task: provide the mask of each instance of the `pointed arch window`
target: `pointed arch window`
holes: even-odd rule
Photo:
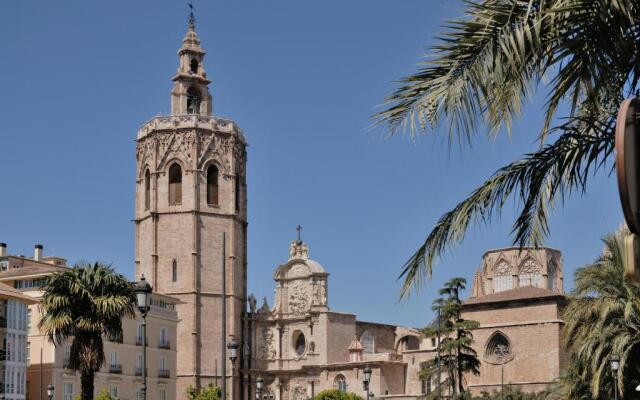
[[[145,210],[148,210],[150,207],[150,198],[151,178],[149,169],[148,168],[145,172],[144,185],[144,200]]]
[[[490,362],[496,364],[503,364],[513,359],[513,353],[510,342],[506,335],[499,331],[496,331],[490,338],[487,343],[485,350],[485,358]]]
[[[172,262],[172,280],[173,282],[177,282],[178,272],[177,260],[175,258]]]
[[[192,58],[190,62],[190,72],[193,74],[197,74],[198,72],[199,63],[197,59],[196,58]]]
[[[361,336],[360,341],[363,347],[363,350],[364,354],[374,354],[375,352],[375,336],[368,331],[364,331],[362,335]]]
[[[192,86],[187,91],[187,114],[200,114],[201,95],[198,89]]]
[[[521,266],[518,278],[520,288],[528,286],[533,287],[540,287],[541,279],[540,268],[530,257]]]
[[[496,267],[494,273],[493,282],[494,280],[494,292],[500,292],[512,289],[513,287],[513,281],[511,273],[511,269],[509,265],[505,261],[501,261]]]
[[[169,169],[169,205],[176,205],[181,204],[182,196],[182,170],[179,164],[173,163]]]
[[[334,379],[333,385],[335,390],[336,389],[342,392],[346,392],[347,390],[347,382],[345,376],[341,374],[338,374]]]
[[[548,264],[548,284],[547,289],[553,291],[557,290],[557,267],[554,261]]]
[[[214,165],[210,165],[207,170],[207,203],[210,205],[219,205],[219,173],[218,168]]]

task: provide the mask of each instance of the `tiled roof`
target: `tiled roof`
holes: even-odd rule
[[[37,303],[37,300],[31,297],[24,294],[8,285],[0,283],[0,298],[8,298],[20,301],[29,304]]]
[[[43,275],[58,272],[62,272],[67,270],[70,268],[62,266],[50,265],[40,264],[42,265],[36,265],[17,268],[11,268],[5,271],[0,272],[0,281],[1,281],[7,278],[17,278],[23,276]]]
[[[531,287],[519,287],[514,289],[509,290],[485,295],[468,299],[463,302],[463,305],[469,305],[504,302],[522,300],[533,300],[545,298],[565,297],[560,293],[541,288]]]

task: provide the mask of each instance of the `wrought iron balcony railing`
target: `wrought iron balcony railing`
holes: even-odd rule
[[[111,373],[118,374],[122,374],[122,365],[120,364],[110,364],[109,367],[109,372]]]
[[[170,371],[165,369],[160,369],[158,372],[158,377],[161,378],[170,378]]]
[[[171,348],[169,340],[161,340],[159,343],[158,347],[161,349],[169,349]]]

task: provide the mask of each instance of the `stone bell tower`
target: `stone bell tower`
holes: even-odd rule
[[[246,141],[242,131],[233,121],[213,116],[209,81],[204,66],[205,55],[195,30],[195,21],[191,13],[188,29],[178,53],[179,65],[171,95],[171,115],[154,117],[138,130],[137,145],[135,220],[136,228],[136,279],[144,274],[156,293],[169,295],[182,300],[177,307],[179,321],[177,338],[170,338],[172,349],[177,350],[177,399],[185,399],[187,386],[203,387],[210,383],[221,387],[225,381],[228,399],[240,399],[238,373],[232,383],[232,367],[223,348],[232,334],[243,347],[241,320],[246,302],[246,244],[247,240],[246,193]],[[149,378],[155,374],[149,369]]]

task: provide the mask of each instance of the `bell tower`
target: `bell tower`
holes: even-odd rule
[[[171,115],[152,118],[138,130],[136,151],[135,254],[136,280],[143,274],[152,285],[154,292],[178,298],[181,302],[177,307],[179,321],[177,338],[169,338],[173,350],[177,350],[176,398],[185,399],[187,386],[203,387],[210,383],[221,387],[225,381],[228,399],[240,399],[240,384],[237,374],[233,377],[231,363],[223,350],[231,335],[244,346],[242,318],[246,301],[247,252],[246,163],[246,141],[242,131],[233,121],[214,116],[208,78],[204,66],[205,55],[195,29],[195,21],[191,13],[187,32],[178,51],[179,65],[171,95]],[[154,373],[149,370],[149,385],[154,384]]]

